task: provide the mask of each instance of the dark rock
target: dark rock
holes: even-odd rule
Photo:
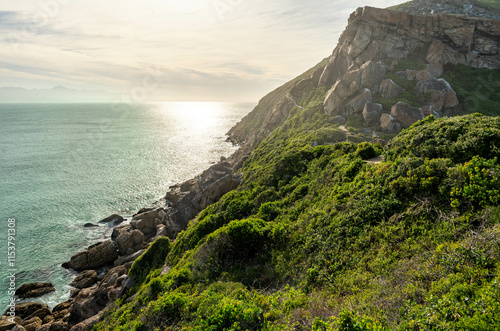
[[[109,223],[119,221],[120,223],[124,221],[124,218],[122,216],[115,214],[114,214],[98,222],[101,223]]]
[[[46,316],[51,315],[52,315],[52,313],[50,309],[46,307],[44,307],[34,312],[25,319],[29,320],[35,317],[37,317],[41,319],[42,321]]]
[[[145,249],[142,249],[132,254],[125,256],[121,256],[114,262],[114,266],[119,266],[129,262],[134,261],[142,255],[145,251]]]
[[[39,297],[48,293],[56,291],[52,283],[32,283],[30,284],[24,284],[16,290],[15,295],[22,299]]]
[[[94,325],[98,323],[101,316],[102,312],[99,312],[99,313],[75,325],[69,330],[72,331],[80,331],[91,330]]]
[[[35,317],[33,318],[24,320],[22,325],[26,330],[27,331],[34,331],[38,328],[41,327],[43,322],[42,321],[39,317]]]
[[[53,313],[64,310],[68,309],[70,307],[72,300],[68,300],[66,301],[61,303],[55,306],[52,311]]]
[[[0,319],[0,331],[9,331],[14,327],[17,325],[13,320],[6,316],[2,316]]]
[[[27,303],[24,303],[16,304],[15,307],[16,316],[18,316],[23,319],[24,319],[36,311],[43,308],[47,308],[49,307],[45,304],[36,302],[31,302]],[[7,314],[8,310],[7,310],[5,314]]]
[[[69,323],[61,321],[57,321],[51,323],[42,325],[41,327],[36,330],[37,331],[69,331],[70,329]]]
[[[68,264],[69,267],[77,271],[81,271],[91,269],[95,269],[103,266],[108,264],[112,264],[118,257],[118,253],[117,248],[115,244],[108,240],[104,242],[99,243],[90,247],[85,251],[78,253],[71,257],[71,259]]]
[[[83,226],[86,228],[97,227],[99,227],[99,225],[91,223],[87,223]]]

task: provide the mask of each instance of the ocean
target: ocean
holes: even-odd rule
[[[83,228],[85,222],[95,223],[114,213],[129,216],[163,197],[171,185],[187,180],[200,173],[223,156],[228,156],[238,148],[226,141],[225,133],[254,107],[252,103],[153,103],[138,105],[84,104],[0,104],[1,135],[0,144],[0,311],[5,311],[10,297],[9,290],[11,279],[17,289],[22,283],[39,282],[53,282],[57,292],[30,301],[41,301],[53,306],[69,297],[69,283],[75,275],[59,266],[73,255],[99,240],[111,231],[105,227]],[[11,273],[15,274],[15,278],[9,279]]]

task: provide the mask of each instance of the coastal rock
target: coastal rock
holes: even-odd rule
[[[100,318],[103,312],[99,312],[99,313],[75,325],[69,330],[72,331],[80,331],[91,330],[94,325],[98,323]]]
[[[91,223],[85,223],[84,228],[86,228],[99,227],[99,225]]]
[[[40,297],[41,296],[55,291],[53,284],[49,283],[33,283],[29,284],[24,284],[17,289],[15,293],[15,295],[19,297],[20,299]]]
[[[26,331],[26,330],[23,326],[19,325],[14,326],[11,330],[10,328],[9,330],[14,331]],[[41,328],[37,329],[38,330]]]
[[[141,248],[144,241],[144,235],[141,231],[136,229],[130,232],[123,232],[117,237],[115,241],[119,251],[120,255],[127,255],[131,254],[135,252]]]
[[[27,302],[29,303],[24,303],[16,304],[15,307],[16,316],[18,316],[23,319],[24,319],[32,314],[36,311],[43,308],[47,308],[49,307],[45,304],[36,302]],[[6,314],[8,311],[7,309]]]
[[[0,319],[0,331],[9,331],[17,325],[16,323],[6,316],[2,316]]]
[[[118,257],[118,253],[116,245],[112,242],[108,240],[109,241],[102,242],[89,247],[87,250],[76,254],[72,257],[67,265],[71,268],[77,271],[81,271],[91,269],[96,269],[108,264],[112,264]]]
[[[131,222],[132,229],[136,229],[142,232],[145,236],[150,237],[156,233],[156,225],[161,222],[160,217],[157,211],[153,210],[145,213],[134,216]]]
[[[102,281],[100,287],[104,288],[108,288],[114,285],[114,284],[119,277],[127,273],[129,268],[125,265],[121,265],[111,269],[105,276]]]
[[[390,79],[384,79],[380,84],[379,91],[380,95],[385,98],[394,98],[396,97],[404,91],[404,89],[402,88],[393,81]]]
[[[102,310],[103,310],[109,301],[107,294],[108,290],[105,288],[98,288],[96,289],[88,288],[82,290],[74,300],[71,306],[69,321],[71,323],[78,323],[98,314]]]
[[[101,223],[110,223],[112,222],[116,224],[118,222],[120,223],[124,221],[124,218],[122,216],[115,214],[114,214],[98,222]]]
[[[391,134],[399,133],[402,129],[401,125],[392,115],[388,114],[382,114],[380,119],[381,125],[381,129],[385,132]]]
[[[373,103],[367,103],[364,108],[363,113],[363,117],[365,121],[365,125],[368,126],[376,126],[380,125],[380,120],[382,113],[382,108],[383,108],[381,104]]]
[[[33,317],[35,318],[28,319],[24,321],[23,322],[22,326],[24,327],[26,331],[34,331],[38,328],[42,326],[42,320],[38,317]]]
[[[416,107],[414,107],[404,102],[399,101],[396,105],[394,105],[391,110],[391,114],[396,120],[400,122],[403,128],[407,128],[418,121],[424,119],[423,109]]]
[[[119,266],[125,264],[125,263],[134,261],[139,257],[145,252],[145,249],[142,249],[132,254],[125,256],[120,256],[114,263],[114,267]]]
[[[55,313],[59,311],[65,310],[69,308],[71,304],[72,300],[68,300],[66,301],[61,303],[57,305],[53,308],[52,312]]]
[[[98,275],[96,271],[94,270],[86,270],[82,272],[69,284],[72,286],[79,289],[90,287],[96,283],[98,279]]]
[[[69,331],[70,329],[70,327],[68,323],[67,322],[57,321],[58,322],[54,322],[46,324],[45,324],[38,328],[36,331]]]
[[[119,226],[121,227],[114,228],[111,235],[111,239],[114,240],[120,235],[124,233],[132,231],[132,227],[129,223],[129,225]]]
[[[44,307],[34,312],[25,319],[29,320],[35,317],[37,317],[41,319],[42,321],[46,316],[51,315],[52,315],[52,313],[50,309],[46,307]]]
[[[421,94],[426,95],[424,94],[430,95],[430,104],[437,113],[441,112],[443,108],[451,108],[457,106],[459,102],[455,92],[448,82],[443,79],[428,79],[430,80],[420,81],[417,85],[417,91]]]

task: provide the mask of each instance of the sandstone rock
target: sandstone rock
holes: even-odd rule
[[[384,132],[392,134],[401,132],[402,127],[401,125],[392,115],[388,114],[382,114],[380,119],[381,125],[381,127]]]
[[[383,98],[394,98],[396,97],[404,91],[404,89],[402,88],[393,81],[390,79],[385,79],[380,83],[379,92]]]
[[[94,316],[91,317],[73,326],[70,330],[71,331],[80,331],[91,330],[94,325],[98,323],[100,318],[102,314],[102,311]]]
[[[38,317],[33,317],[35,318],[28,319],[24,321],[23,322],[22,326],[27,330],[25,331],[34,331],[41,326],[42,326],[42,320]]]
[[[404,102],[399,102],[391,108],[391,114],[396,120],[400,122],[403,128],[407,128],[418,121],[424,119],[424,115],[422,109],[417,107],[414,107]]]
[[[69,284],[72,286],[79,289],[90,287],[96,283],[98,279],[98,275],[96,271],[94,270],[87,270],[82,272]]]
[[[69,267],[77,271],[79,271],[98,268],[108,264],[112,264],[118,257],[117,246],[116,248],[115,244],[108,240],[89,247],[87,250],[76,254],[77,255],[72,256],[68,264]]]
[[[6,316],[2,316],[0,320],[0,331],[9,331],[17,325],[13,320]]]
[[[371,103],[367,103],[364,108],[363,113],[363,117],[365,120],[365,125],[368,126],[376,126],[380,125],[380,120],[382,113],[382,106],[381,104]]]
[[[103,310],[109,301],[107,295],[108,289],[104,288],[99,288],[95,289],[91,288],[87,288],[82,290],[74,300],[72,304],[69,318],[69,322],[75,324],[85,320],[97,314],[102,310]]]
[[[46,315],[43,319],[43,325],[48,324],[54,321],[55,319],[53,315],[52,314],[50,315]]]
[[[70,329],[70,327],[68,323],[66,322],[58,321],[47,324],[45,324],[38,328],[36,331],[69,331]]]
[[[357,95],[346,102],[341,108],[341,114],[344,116],[351,116],[357,114],[361,114],[366,104],[372,102],[372,94],[370,90],[365,88],[364,90]]]
[[[36,311],[43,308],[47,308],[49,307],[45,304],[36,302],[27,302],[29,303],[24,303],[16,304],[15,306],[15,310],[16,316],[18,316],[23,319],[24,319],[35,312]]]
[[[100,287],[105,288],[107,288],[113,286],[117,279],[121,276],[127,273],[128,269],[126,265],[121,265],[111,269],[105,276],[102,281]]]
[[[17,325],[10,330],[12,331],[26,331],[26,330],[23,326],[19,325]]]
[[[52,312],[55,313],[59,311],[65,310],[69,308],[71,308],[70,307],[72,300],[68,300],[66,301],[61,303],[57,305],[53,308]]]
[[[24,284],[17,289],[15,293],[18,297],[22,299],[39,297],[48,293],[56,291],[52,283],[32,283],[30,284]]]
[[[52,314],[51,310],[47,307],[44,307],[34,312],[25,318],[28,320],[32,319],[35,317],[37,317],[41,319],[42,320],[47,316]]]
[[[117,266],[118,266],[122,265],[128,262],[134,261],[142,255],[145,251],[145,249],[142,249],[130,255],[124,256],[119,257],[114,263],[115,268]]]
[[[116,239],[120,234],[132,231],[132,226],[130,225],[125,225],[113,229],[111,237],[112,240],[116,240]]]
[[[144,235],[141,231],[136,229],[130,232],[125,232],[121,234],[117,237],[115,241],[119,251],[120,255],[128,255],[130,250],[134,252],[140,249],[144,241]]]

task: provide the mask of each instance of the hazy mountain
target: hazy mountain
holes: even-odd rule
[[[52,102],[56,103],[63,102],[110,102],[116,99],[116,95],[105,91],[97,90],[79,90],[71,89],[61,86],[57,86],[51,89],[27,89],[19,87],[0,87],[0,102],[9,103],[21,103],[28,102],[26,103],[39,102]]]

